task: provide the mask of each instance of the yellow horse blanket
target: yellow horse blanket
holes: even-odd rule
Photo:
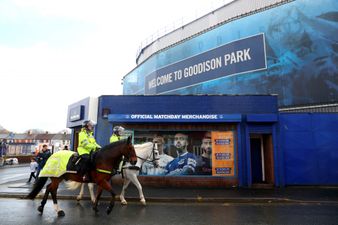
[[[48,159],[45,165],[41,171],[40,172],[39,177],[59,177],[66,173],[76,173],[76,171],[67,171],[67,165],[70,158],[75,152],[67,150],[61,150],[51,155]]]

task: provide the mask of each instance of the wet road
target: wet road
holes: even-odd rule
[[[2,184],[18,180],[27,178],[27,180],[28,180],[30,173],[29,165],[27,164],[28,165],[23,165],[20,167],[12,167],[7,165],[4,167],[2,167],[0,173],[1,173],[0,180],[0,184]]]
[[[52,206],[50,199],[47,204],[43,215],[39,215],[36,209],[39,206],[40,200],[0,199],[0,225],[6,225],[21,224],[25,225],[46,224],[89,225],[96,224],[103,225],[108,224],[112,224],[116,225],[121,224],[153,225],[157,224],[164,225],[208,225],[245,224],[249,225],[258,224],[271,224],[275,225],[282,224],[295,224],[300,225],[319,224],[323,225],[328,224],[338,224],[338,204],[209,204],[157,203],[149,203],[145,208],[137,203],[133,203],[127,206],[122,206],[117,203],[110,216],[105,214],[105,208],[108,202],[102,202],[99,207],[100,211],[97,215],[92,211],[89,201],[83,201],[79,205],[73,200],[63,200],[59,201],[61,207],[65,212],[67,216],[58,218]]]

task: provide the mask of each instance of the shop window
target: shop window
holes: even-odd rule
[[[133,134],[134,145],[146,143],[147,142],[153,142],[156,146],[159,152],[159,166],[156,168],[152,162],[145,162],[141,169],[141,175],[174,176],[190,175],[217,176],[234,176],[235,147],[234,142],[234,131],[185,131],[187,130],[175,131],[139,131],[135,130]]]

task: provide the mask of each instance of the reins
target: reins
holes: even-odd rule
[[[114,165],[111,170],[108,170],[97,168],[95,170],[100,173],[108,174],[112,176],[115,176],[113,175],[117,174],[117,172],[115,168],[114,169]],[[126,157],[123,159],[127,161],[127,159]],[[97,153],[96,151],[95,155]],[[114,144],[116,144],[115,142]]]
[[[143,158],[139,156],[137,156],[137,158],[143,160],[143,162],[141,165],[142,168],[142,166],[144,162],[149,162],[154,164],[155,167],[155,163],[153,163],[157,160],[159,160],[159,158],[155,158],[155,151],[157,151],[158,150],[157,143],[154,143],[151,154],[152,158],[150,161],[149,158],[151,157]],[[136,166],[134,166],[130,165],[132,166],[122,167],[122,170],[126,169],[135,170],[141,170],[141,169],[140,167]],[[123,176],[123,173],[122,174]]]

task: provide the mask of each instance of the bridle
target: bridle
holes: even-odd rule
[[[155,166],[155,163],[154,162],[160,159],[158,158],[156,158],[155,152],[156,150],[158,154],[158,144],[156,141],[153,145],[152,151],[150,155],[146,158],[143,158],[138,156],[136,157],[142,160],[144,160],[144,162],[149,162],[154,164]]]

